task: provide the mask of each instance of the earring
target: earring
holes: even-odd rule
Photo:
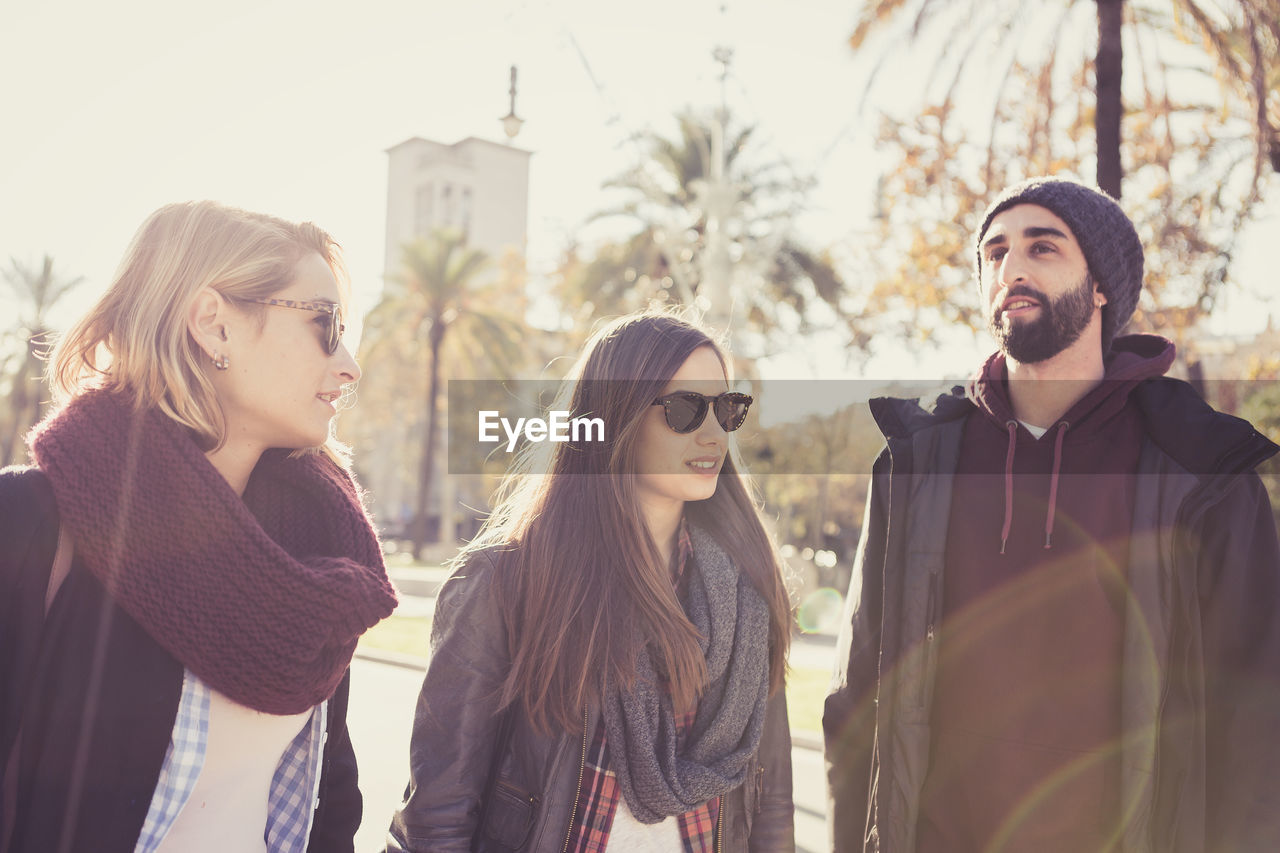
[[[223,371],[229,369],[230,363],[229,358],[226,354],[221,354],[215,351],[215,353],[212,359],[213,366],[218,370]]]

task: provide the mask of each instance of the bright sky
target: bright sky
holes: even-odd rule
[[[85,275],[82,301],[103,289],[134,230],[153,209],[172,201],[205,197],[321,225],[343,242],[356,286],[357,312],[373,305],[381,285],[387,148],[413,135],[449,142],[473,135],[500,140],[510,64],[519,66],[518,113],[527,121],[516,143],[532,152],[528,257],[534,274],[547,271],[585,218],[607,204],[599,185],[636,160],[627,134],[649,127],[670,132],[672,114],[684,106],[706,107],[719,101],[718,69],[709,56],[718,43],[735,49],[727,100],[736,114],[757,125],[766,148],[818,180],[801,238],[818,247],[858,233],[871,207],[874,122],[855,120],[854,110],[866,69],[846,46],[857,0],[808,0],[789,4],[711,0],[653,0],[643,6],[575,0],[520,0],[470,3],[301,0],[227,0],[199,5],[160,0],[24,3],[0,0],[0,111],[0,261],[12,256],[34,264],[48,252],[63,275]],[[1251,299],[1233,331],[1267,316]],[[1261,268],[1261,249],[1247,245],[1242,269]],[[881,375],[915,373],[899,365],[880,368]],[[976,354],[986,341],[963,345]]]

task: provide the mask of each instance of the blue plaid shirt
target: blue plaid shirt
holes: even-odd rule
[[[186,669],[180,702],[164,764],[134,853],[151,853],[157,849],[188,799],[204,764],[208,742],[211,690],[193,673]],[[313,710],[309,724],[305,724],[283,754],[273,777],[269,797],[267,826],[263,829],[267,850],[273,853],[301,853],[305,850],[318,797],[321,761],[326,732],[327,701]]]

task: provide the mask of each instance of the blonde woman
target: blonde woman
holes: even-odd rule
[[[337,401],[361,372],[342,342],[345,278],[338,247],[322,229],[206,202],[165,206],[143,223],[107,292],[58,344],[48,371],[59,409],[33,432],[30,445],[37,467],[0,472],[0,759],[5,769],[0,847],[13,851],[349,851],[362,812],[355,763],[345,724],[349,663],[358,635],[391,612],[395,603],[377,539],[330,429]]]

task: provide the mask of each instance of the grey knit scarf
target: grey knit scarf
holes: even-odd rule
[[[681,814],[744,783],[748,763],[760,744],[769,687],[768,633],[770,616],[766,603],[707,532],[691,526],[694,556],[685,570],[688,575],[687,615],[701,634],[709,679],[693,724],[677,749],[676,714],[646,647],[638,657],[636,686],[625,693],[606,683],[603,713],[612,768],[631,811],[641,823],[656,823],[668,816]]]

